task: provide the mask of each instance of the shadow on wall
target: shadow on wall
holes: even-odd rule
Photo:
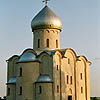
[[[2,97],[0,97],[0,100],[6,100],[6,99],[5,95],[2,99]]]

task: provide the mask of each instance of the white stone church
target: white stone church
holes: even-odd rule
[[[31,23],[31,26],[34,38],[33,43],[33,48],[24,50],[22,54],[20,55],[15,55],[8,59],[7,61],[8,65],[7,78],[7,100],[90,100],[90,86],[89,67],[90,63],[86,58],[85,56],[77,56],[73,49],[70,48],[66,49],[60,49],[60,33],[62,30],[62,23],[61,21],[51,9],[46,5],[33,19]],[[46,0],[46,4],[47,2],[47,0]]]

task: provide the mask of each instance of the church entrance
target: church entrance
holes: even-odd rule
[[[68,96],[68,100],[72,100],[72,96]]]

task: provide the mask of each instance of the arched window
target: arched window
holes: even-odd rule
[[[57,66],[57,70],[59,70],[58,64]]]
[[[57,84],[57,93],[59,93],[59,86]]]
[[[20,87],[19,94],[20,95],[22,95],[22,87]]]
[[[43,93],[42,92],[42,86],[39,86],[39,94]]]
[[[18,76],[22,76],[22,68],[20,68],[20,75]]]
[[[82,73],[80,73],[80,77],[82,81]]]
[[[81,93],[83,93],[83,87],[81,87]]]
[[[58,40],[56,40],[56,48],[58,48]]]
[[[49,47],[49,39],[47,39],[46,42],[47,47]]]
[[[70,64],[70,59],[68,57],[68,64]]]
[[[67,85],[69,82],[69,78],[67,74]]]
[[[72,84],[72,76],[70,76],[70,84]]]
[[[38,39],[38,48],[40,48],[40,39]]]
[[[68,100],[72,100],[72,96],[70,94],[68,97]]]

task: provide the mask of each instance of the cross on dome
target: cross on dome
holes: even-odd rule
[[[46,7],[48,5],[48,1],[51,1],[49,0],[43,0],[43,2],[45,2]]]

